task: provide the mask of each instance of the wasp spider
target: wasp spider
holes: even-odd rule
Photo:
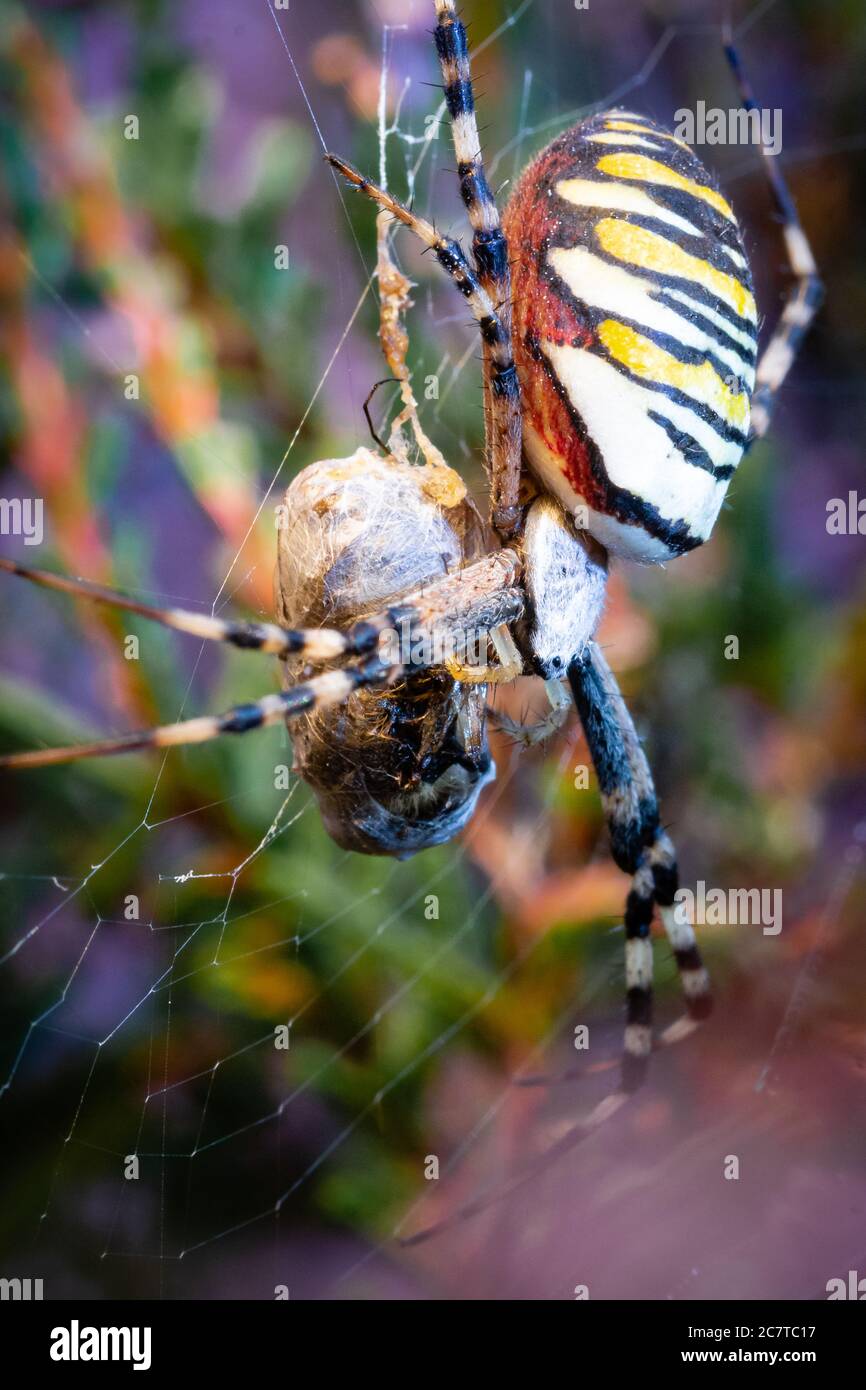
[[[278,625],[227,622],[176,610],[158,610],[6,561],[3,567],[40,583],[130,609],[176,629],[281,657],[285,689],[230,711],[88,746],[7,755],[5,766],[36,766],[106,753],[190,743],[287,720],[293,732],[297,768],[316,791],[329,831],[354,850],[404,856],[451,837],[465,824],[493,771],[485,733],[485,680],[529,671],[552,681],[567,677],[597,771],[615,862],[632,879],[625,910],[627,1013],[622,1095],[641,1081],[651,1049],[652,921],[656,906],[674,951],[691,1020],[709,1012],[709,985],[691,926],[673,914],[678,871],[674,847],[662,828],[650,769],[615,680],[593,637],[602,610],[609,555],[662,562],[707,540],[739,459],[768,426],[773,403],[821,296],[815,266],[792,199],[772,157],[763,163],[780,216],[795,284],[764,354],[757,354],[758,318],[747,257],[732,206],[689,146],[648,118],[625,110],[608,110],[568,130],[539,154],[516,185],[502,221],[486,178],[477,133],[465,30],[450,0],[436,0],[436,42],[472,242],[470,254],[335,155],[331,165],[379,206],[380,226],[396,218],[427,245],[473,311],[482,340],[490,528],[485,532],[459,481],[420,429],[408,380],[400,322],[408,284],[381,253],[382,348],[404,391],[400,426],[411,420],[426,464],[411,464],[395,427],[385,457],[368,450],[306,468],[287,490],[277,561]],[[490,635],[499,665],[441,656],[441,640],[474,630]],[[755,103],[735,53],[727,53],[747,107]],[[403,646],[384,641],[402,630]]]

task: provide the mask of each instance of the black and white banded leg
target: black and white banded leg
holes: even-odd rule
[[[410,650],[415,650],[415,638],[441,631],[491,629],[520,619],[525,601],[517,587],[521,562],[514,551],[502,550],[477,561],[344,630],[326,628],[292,629],[270,624],[224,620],[178,608],[162,609],[134,601],[112,590],[0,559],[0,569],[42,586],[138,614],[171,629],[253,651],[306,657],[312,665],[347,661],[279,692],[212,716],[204,716],[88,744],[0,755],[0,768],[34,768],[112,754],[201,743],[226,734],[243,733],[347,700],[354,691],[369,687],[387,687],[423,665],[395,660],[380,639],[390,632],[406,632]],[[420,643],[435,654],[436,642]]]
[[[436,0],[437,25],[434,36],[443,78],[444,97],[451,121],[461,194],[473,230],[472,253],[479,281],[496,307],[510,349],[511,321],[511,281],[507,245],[496,201],[486,177],[477,128],[466,31],[455,10],[453,0]],[[521,467],[522,421],[515,374],[505,377],[496,371],[496,363],[489,345],[484,344],[484,381],[486,450],[491,489],[491,522],[504,540],[514,534],[520,518],[518,503]]]
[[[698,947],[694,929],[684,906],[674,903],[679,884],[679,875],[675,849],[672,841],[664,830],[658,829],[653,843],[646,855],[653,874],[655,900],[658,905],[663,927],[674,954],[681,982],[689,1019],[696,1023],[707,1017],[712,1009],[709,975],[703,963]],[[673,1025],[674,1031],[680,1031],[679,1025]],[[668,1040],[674,1040],[669,1028]]]
[[[327,672],[290,688],[232,708],[220,714],[197,717],[92,743],[29,751],[0,756],[0,768],[16,769],[41,767],[115,754],[196,744],[211,740],[225,734],[241,734],[295,717],[309,711],[345,701],[354,691],[367,687],[386,687],[405,674],[406,668],[400,665],[389,665],[376,654],[358,663]]]
[[[364,655],[375,651],[383,632],[412,617],[412,610],[401,605],[392,607],[343,631],[329,628],[311,629],[291,629],[268,623],[226,620],[180,608],[159,608],[133,600],[111,589],[61,575],[24,566],[5,558],[0,558],[0,569],[41,586],[93,602],[134,613],[168,628],[203,639],[229,644],[243,649],[281,656],[295,654],[306,656],[312,663],[322,663],[343,657]]]
[[[794,362],[805,335],[823,299],[823,287],[809,243],[801,224],[795,203],[777,161],[762,142],[761,149],[763,164],[777,210],[781,218],[788,260],[796,282],[790,292],[781,317],[757,364],[755,388],[751,404],[750,444],[766,434],[778,393]],[[733,43],[725,42],[725,53],[738,86],[743,106],[749,111],[759,110],[739,54]]]
[[[499,475],[498,459],[501,452],[495,440],[511,438],[510,412],[512,408],[519,413],[519,385],[512,355],[511,336],[496,306],[457,242],[438,233],[433,225],[415,214],[395,197],[367,179],[346,161],[332,154],[325,157],[348,181],[407,227],[429,247],[465,299],[479,325],[485,356],[485,374],[491,385],[491,412],[494,437],[492,479]],[[493,500],[490,520],[496,525],[494,514],[498,504]],[[497,529],[503,536],[509,532],[500,525]]]
[[[615,863],[633,877],[625,908],[627,1006],[622,1081],[624,1091],[632,1091],[642,1083],[653,1044],[652,1025],[653,960],[651,934],[654,906],[658,902],[663,925],[674,950],[690,1019],[705,1018],[711,1007],[708,976],[700,957],[691,924],[679,918],[681,910],[673,904],[678,885],[676,858],[671,840],[660,827],[658,802],[649,766],[618,684],[596,643],[589,643],[584,655],[569,667],[569,680],[597,774]]]

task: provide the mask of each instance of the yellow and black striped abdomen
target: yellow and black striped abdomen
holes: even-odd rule
[[[513,269],[515,351],[523,399],[526,454],[536,473],[569,510],[585,507],[590,532],[610,550],[641,560],[662,560],[694,548],[708,537],[748,438],[750,398],[755,378],[757,318],[749,268],[734,212],[706,169],[686,144],[647,118],[616,110],[592,118],[557,138],[525,171],[504,213]]]

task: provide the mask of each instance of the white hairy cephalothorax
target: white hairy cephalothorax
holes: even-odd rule
[[[523,539],[524,581],[529,607],[525,637],[534,670],[548,680],[563,677],[572,661],[583,653],[601,618],[607,578],[607,567],[604,555],[587,536],[578,533],[562,508],[551,496],[536,499],[529,510]]]

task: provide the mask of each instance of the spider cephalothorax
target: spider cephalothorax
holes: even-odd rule
[[[288,490],[279,547],[278,626],[161,610],[1,560],[1,566],[42,584],[131,609],[177,629],[283,657],[286,689],[227,712],[89,746],[7,755],[0,764],[31,767],[104,753],[196,742],[285,720],[295,732],[297,768],[315,790],[328,828],[343,846],[401,856],[442,841],[465,824],[492,769],[485,736],[484,682],[528,671],[552,680],[566,673],[595,766],[614,859],[631,878],[625,913],[627,1009],[622,1093],[640,1083],[652,1045],[652,923],[656,909],[674,952],[691,1021],[710,1010],[709,986],[691,925],[672,910],[678,881],[675,848],[663,829],[650,769],[617,683],[593,636],[601,614],[609,550],[647,561],[678,555],[707,539],[743,449],[767,430],[773,403],[821,296],[813,259],[784,180],[766,151],[763,159],[796,282],[764,355],[756,355],[757,315],[746,257],[733,211],[706,169],[684,143],[645,116],[608,110],[562,134],[530,165],[509,201],[504,230],[485,174],[476,125],[465,30],[450,0],[436,0],[436,39],[463,197],[473,231],[471,254],[334,155],[330,163],[378,205],[382,348],[404,401],[382,457],[360,449],[350,459],[314,464]],[[419,237],[446,271],[478,322],[483,348],[485,443],[490,486],[490,532],[483,536],[462,484],[421,429],[405,363],[406,338],[400,324],[410,288],[387,254],[389,214]],[[443,657],[441,643],[481,633],[481,659]],[[413,467],[401,430],[410,422],[425,467]],[[755,106],[736,54],[727,49],[745,106]],[[543,494],[526,483],[524,455]],[[406,645],[389,640],[402,627]]]

